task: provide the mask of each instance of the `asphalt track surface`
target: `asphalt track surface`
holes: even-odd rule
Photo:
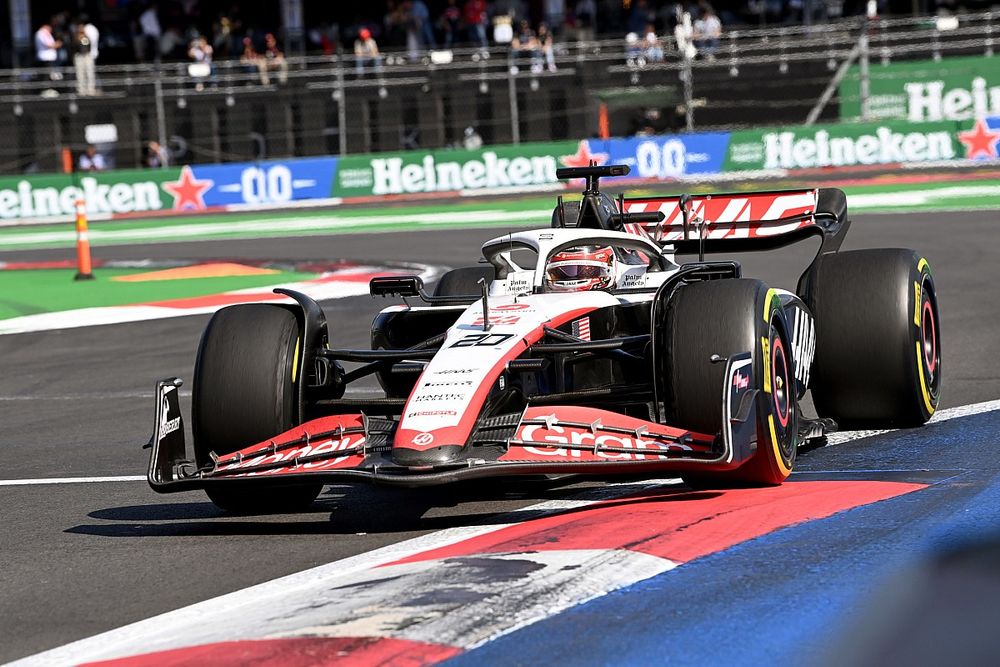
[[[981,526],[1000,526],[997,450],[1000,414],[995,412],[809,452],[800,459],[798,479],[879,479],[933,484],[926,490],[795,527],[696,560],[670,576],[655,577],[507,635],[457,659],[458,663],[530,663],[547,654],[589,664],[673,659],[680,663],[747,663],[800,661],[803,642],[822,657],[832,623],[883,576],[923,551],[963,538]],[[0,486],[0,662],[15,659],[225,593],[441,529],[500,521],[500,515],[544,501],[574,496],[595,482],[558,487],[535,483],[472,485],[417,491],[362,487],[328,487],[310,512],[290,516],[228,517],[197,493],[158,497],[142,482]],[[195,348],[207,315],[159,321],[0,337],[0,480],[143,475],[148,456],[140,447],[151,430],[153,381],[164,376],[191,377]],[[919,249],[930,261],[937,285],[942,320],[945,372],[942,409],[1000,398],[1000,272],[997,212],[956,214],[872,215],[856,220],[844,248],[903,246]],[[222,258],[401,260],[451,266],[474,263],[481,241],[500,232],[495,229],[112,247],[95,251],[103,259]],[[337,345],[365,347],[371,316],[385,303],[360,296],[331,302],[326,309]],[[806,247],[742,257],[745,273],[791,289],[812,250]],[[2,260],[66,257],[66,251],[4,253]],[[753,623],[721,622],[735,613]]]

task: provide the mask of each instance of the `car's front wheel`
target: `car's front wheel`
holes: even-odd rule
[[[212,452],[220,456],[234,452],[282,433],[298,423],[298,368],[302,342],[299,322],[294,312],[285,306],[270,304],[245,304],[224,308],[214,315],[205,330],[197,354],[194,374],[192,424],[196,460],[199,466],[210,464]],[[322,484],[241,484],[239,480],[221,481],[206,488],[207,494],[216,505],[228,511],[246,513],[292,511],[305,508],[315,500],[322,488]]]
[[[713,359],[713,355],[724,358],[747,352],[751,353],[753,389],[757,389],[758,446],[755,454],[739,468],[731,472],[684,474],[684,480],[696,486],[741,484],[778,485],[791,473],[796,456],[798,441],[798,407],[795,394],[795,378],[787,327],[777,294],[761,281],[750,279],[732,279],[696,283],[679,287],[668,301],[661,334],[664,363],[660,373],[666,423],[706,434],[718,434],[723,426],[722,397],[726,364]]]

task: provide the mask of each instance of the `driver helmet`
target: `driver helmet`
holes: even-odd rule
[[[549,260],[546,267],[546,286],[549,291],[564,292],[572,292],[605,289],[611,287],[615,279],[617,262],[614,249],[609,246],[599,246],[589,245],[570,248],[554,254]]]

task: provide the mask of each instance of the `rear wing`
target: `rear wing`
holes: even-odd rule
[[[662,212],[665,218],[659,222],[639,222],[623,221],[624,231],[648,238],[661,245],[672,245],[677,252],[697,252],[703,240],[703,252],[733,252],[775,249],[816,235],[823,238],[821,253],[837,252],[849,225],[845,193],[835,188],[814,188],[806,190],[795,190],[635,198],[623,199],[624,213],[633,214]]]

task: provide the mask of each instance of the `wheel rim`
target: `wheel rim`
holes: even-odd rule
[[[784,348],[780,336],[772,327],[772,359],[771,370],[772,398],[776,414],[783,429],[788,426],[790,414],[790,405],[788,393],[789,387],[788,366]]]
[[[924,355],[925,366],[932,380],[937,367],[937,337],[932,308],[929,300],[924,300],[921,322],[922,344]]]
[[[940,387],[941,367],[941,352],[939,319],[933,287],[925,275],[921,286],[920,325],[919,340],[921,353],[918,361],[923,367],[926,390],[935,401]]]

